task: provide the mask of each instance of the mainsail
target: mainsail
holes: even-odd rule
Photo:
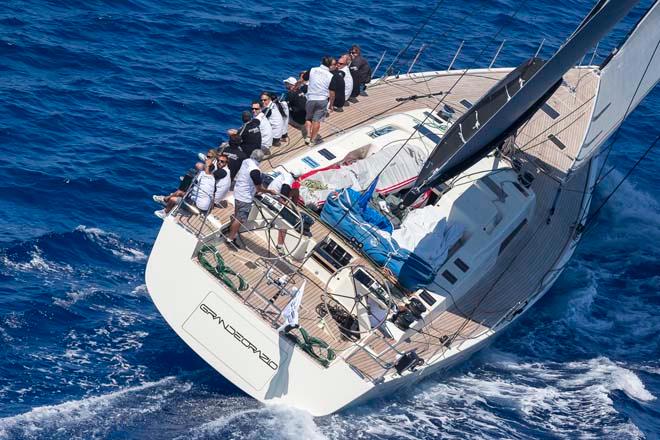
[[[587,162],[598,148],[636,107],[643,98],[650,92],[660,79],[660,2],[656,1],[640,20],[625,40],[601,66],[599,86],[590,125],[586,135],[584,144],[575,161],[573,168],[578,168]]]
[[[436,147],[423,167],[413,187],[404,199],[403,204],[407,207],[414,202],[422,192],[436,184],[448,180],[468,168],[491,150],[501,141],[533,114],[537,107],[541,105],[560,83],[563,75],[571,68],[626,15],[637,4],[639,0],[608,0],[599,2],[564,45],[549,61],[542,65],[540,60],[534,58],[524,63],[494,87],[472,108],[459,118]],[[509,89],[514,74],[519,77],[519,86],[515,89]],[[489,112],[479,114],[479,109],[491,108]]]

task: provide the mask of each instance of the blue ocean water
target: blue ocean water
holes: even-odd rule
[[[399,394],[316,420],[298,409],[257,404],[207,366],[167,326],[149,299],[144,283],[145,261],[159,227],[149,195],[170,189],[198,152],[217,145],[226,129],[238,126],[240,114],[261,89],[280,90],[282,79],[314,65],[324,53],[339,54],[354,42],[361,44],[373,67],[384,50],[387,65],[408,41],[436,2],[393,0],[374,2],[275,0],[268,2],[143,0],[35,1],[6,0],[0,7],[0,249],[0,439],[47,438],[292,438],[430,439],[441,438],[660,438],[660,245],[660,151],[654,150],[605,208],[596,226],[584,239],[570,265],[548,295],[486,350],[447,376],[434,377]],[[543,38],[542,56],[552,54],[593,5],[590,1],[446,1],[394,70],[405,71],[421,43],[429,43],[414,70],[445,69],[463,38],[466,42],[456,66],[487,67],[502,38],[507,40],[495,66],[515,65],[534,53]],[[657,134],[660,121],[660,88],[656,88],[624,125],[608,164],[615,167],[598,192],[600,198],[609,192]],[[640,8],[597,50],[598,62],[641,14]]]

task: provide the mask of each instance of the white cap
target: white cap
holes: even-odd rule
[[[297,79],[295,77],[291,76],[289,77],[283,81],[286,84],[295,85],[297,83]]]

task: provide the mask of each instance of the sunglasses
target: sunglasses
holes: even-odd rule
[[[259,111],[262,109],[258,108],[254,108],[253,106],[252,111]]]
[[[227,160],[219,160],[218,162],[221,164],[226,164],[227,162]]]

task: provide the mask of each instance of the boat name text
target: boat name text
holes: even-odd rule
[[[208,306],[202,302],[200,309],[207,314],[220,325],[221,325],[224,330],[238,341],[246,348],[256,354],[260,360],[270,368],[277,371],[278,364],[271,359],[244,336],[239,333],[233,326],[225,322],[220,315],[219,315]]]

